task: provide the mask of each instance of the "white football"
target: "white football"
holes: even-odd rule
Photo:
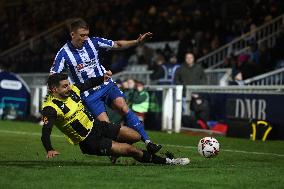
[[[208,158],[217,156],[220,150],[219,142],[215,138],[211,137],[205,137],[201,139],[200,140],[198,144],[198,151],[201,156]]]

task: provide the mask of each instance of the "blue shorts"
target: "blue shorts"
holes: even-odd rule
[[[96,117],[100,115],[101,113],[106,112],[106,108],[105,105],[111,107],[112,103],[116,98],[121,97],[125,98],[125,96],[121,90],[117,87],[117,85],[112,82],[108,83],[110,84],[105,85],[89,94],[89,96],[84,99],[85,104],[94,117]]]

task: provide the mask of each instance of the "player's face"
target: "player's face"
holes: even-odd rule
[[[65,99],[69,97],[70,93],[71,90],[69,81],[67,80],[64,80],[60,81],[60,82],[59,86],[55,88],[54,93],[60,98],[61,98]]]
[[[78,28],[80,29],[75,30],[77,31],[71,32],[71,36],[73,45],[75,45],[75,47],[80,48],[82,47],[85,40],[87,40],[89,34],[89,30],[84,28]]]
[[[190,65],[190,66],[194,64],[194,58],[193,54],[189,53],[187,53],[185,57],[185,60],[186,64]]]

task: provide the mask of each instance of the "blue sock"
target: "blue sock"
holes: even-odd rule
[[[148,141],[150,140],[144,129],[144,126],[143,125],[136,115],[132,110],[129,110],[125,115],[125,121],[127,126],[133,129],[138,132],[141,136],[143,141],[145,142],[146,140]]]

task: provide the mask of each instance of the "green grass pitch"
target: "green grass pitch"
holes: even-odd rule
[[[200,156],[197,152],[196,146],[201,137],[197,136],[190,136],[183,134],[169,134],[161,132],[149,132],[150,137],[156,142],[163,144],[162,153],[166,150],[173,151],[177,157],[190,157],[191,163],[186,166],[166,166],[136,163],[130,158],[120,158],[120,161],[114,165],[110,163],[107,157],[102,157],[82,155],[78,146],[71,146],[58,130],[54,129],[52,135],[52,144],[61,154],[54,159],[48,160],[45,157],[45,152],[40,142],[41,126],[35,124],[20,122],[0,121],[0,188],[10,189],[21,188],[52,188],[83,189],[92,188],[97,189],[101,188],[108,189],[137,189],[145,188],[150,189],[211,188],[284,188],[284,141],[268,141],[264,142],[258,141],[254,142],[247,139],[241,139],[222,137],[216,137],[220,143],[221,147],[221,152],[216,158],[206,159]],[[137,146],[144,147],[143,143],[138,143]]]

